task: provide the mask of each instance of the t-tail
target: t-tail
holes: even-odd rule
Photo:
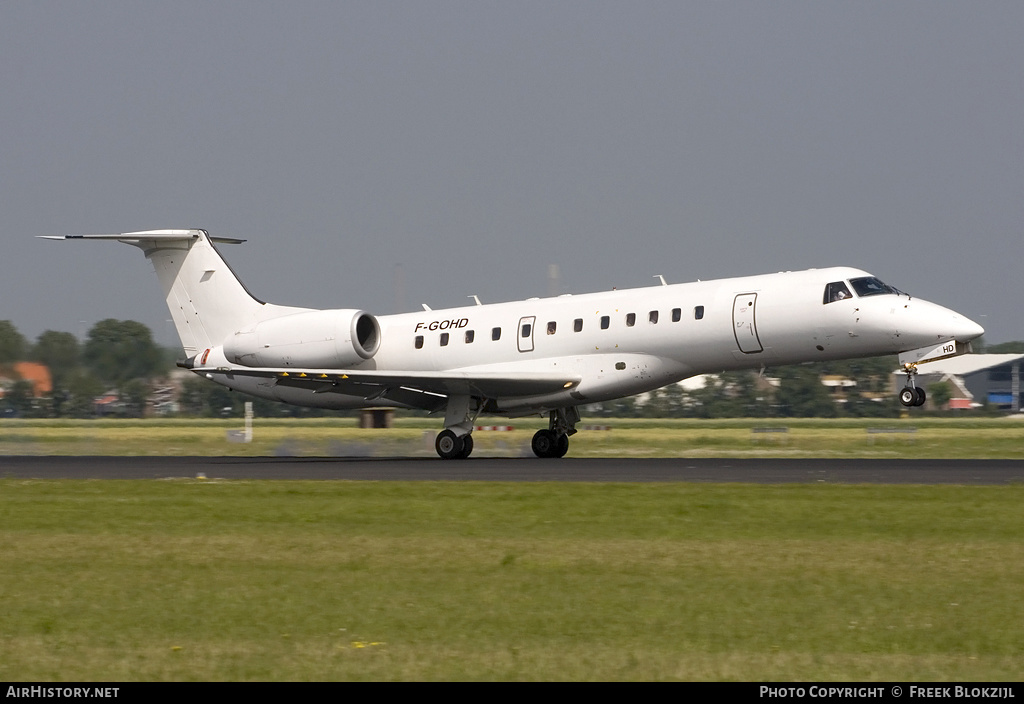
[[[152,263],[160,281],[168,308],[187,357],[192,357],[220,344],[239,330],[248,329],[263,321],[309,310],[265,303],[254,297],[244,286],[218,251],[215,243],[237,244],[246,240],[210,236],[204,229],[174,229],[145,231],[116,234],[41,236],[46,239],[69,240],[113,240],[139,247]]]

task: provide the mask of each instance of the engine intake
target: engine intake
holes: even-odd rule
[[[294,314],[261,322],[249,329],[237,332],[224,341],[223,348],[226,359],[233,363],[253,367],[282,367],[343,369],[373,357],[379,348],[381,336],[379,324],[374,316],[360,310],[340,309],[336,310],[317,310]]]

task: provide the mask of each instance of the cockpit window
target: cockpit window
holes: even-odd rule
[[[827,284],[824,292],[823,303],[826,304],[853,297],[849,289],[843,281],[838,281]]]
[[[897,290],[874,277],[851,278],[850,282],[857,294],[861,297],[884,294],[898,294]]]

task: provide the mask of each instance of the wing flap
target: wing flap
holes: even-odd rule
[[[303,378],[287,377],[276,379],[276,386],[306,389],[316,394],[326,394],[335,393],[361,397],[369,403],[376,402],[390,402],[403,406],[435,412],[443,409],[447,403],[447,396],[402,386],[390,386],[367,384],[336,385],[332,383],[326,383],[322,380]]]

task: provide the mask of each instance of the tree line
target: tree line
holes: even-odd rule
[[[108,319],[93,324],[82,343],[73,333],[47,330],[32,343],[28,341],[9,320],[0,320],[0,375],[12,380],[0,401],[0,416],[66,418],[92,418],[100,414],[95,400],[109,393],[117,400],[102,411],[105,416],[142,417],[153,399],[161,392],[170,400],[164,412],[182,415],[210,417],[241,415],[244,401],[253,401],[255,413],[263,417],[339,415],[335,412],[301,408],[237,393],[189,374],[178,388],[167,380],[182,353],[180,349],[164,348],[156,344],[148,327],[136,321]],[[35,398],[31,381],[19,379],[13,364],[24,361],[41,363],[49,369],[53,389],[48,397]]]
[[[23,361],[39,362],[49,369],[52,387],[49,397],[38,399],[33,396],[31,381],[17,380],[6,389],[3,401],[4,410],[9,414],[49,417],[92,417],[95,413],[94,402],[97,397],[110,390],[117,391],[123,415],[141,415],[149,396],[149,379],[164,375],[169,367],[167,356],[154,342],[149,329],[141,323],[108,319],[97,322],[90,330],[83,344],[72,333],[46,330],[31,344],[8,320],[0,321],[0,367],[8,378],[14,377],[13,363]]]

